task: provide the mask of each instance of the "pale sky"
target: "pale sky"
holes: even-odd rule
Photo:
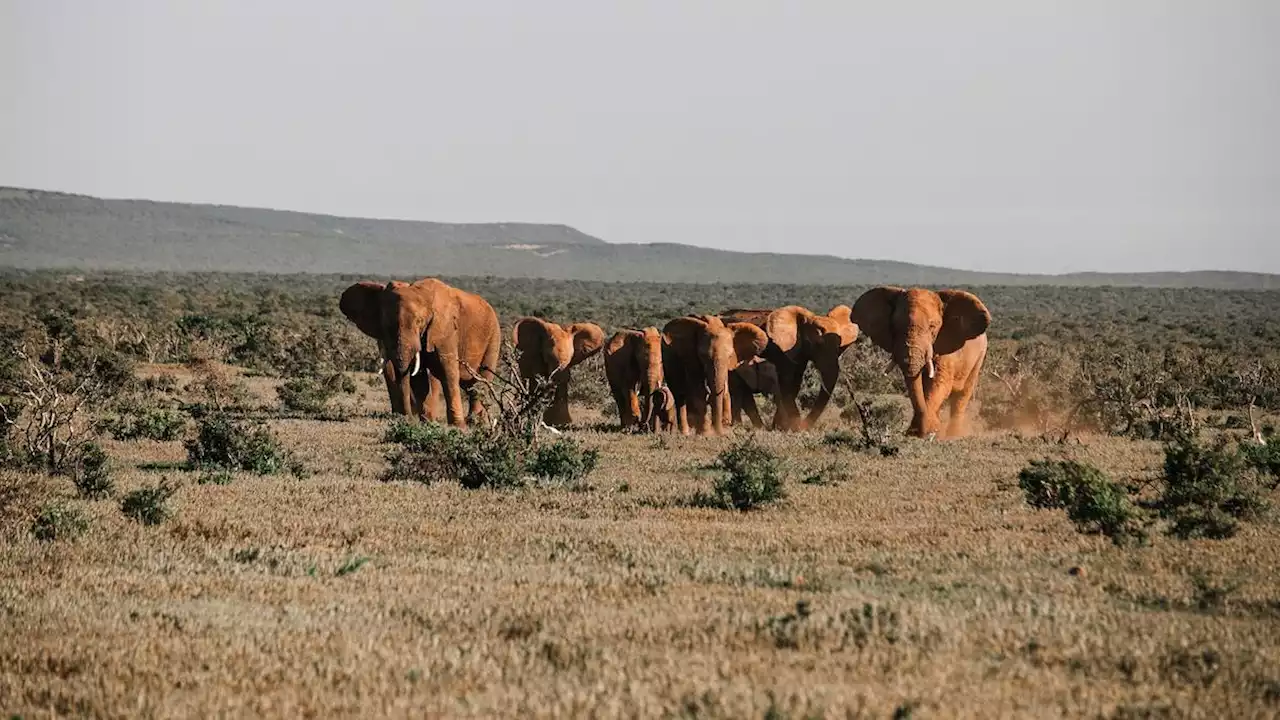
[[[907,0],[806,2],[797,0],[563,1],[110,0],[0,0],[0,183],[105,196],[247,205],[361,216],[467,222],[518,221],[565,223],[613,242],[677,242],[737,250],[820,253],[994,271],[1036,272],[1222,269],[1280,272],[1280,0]]]

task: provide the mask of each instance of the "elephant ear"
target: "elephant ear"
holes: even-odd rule
[[[574,353],[570,366],[576,365],[593,356],[602,349],[604,342],[604,334],[602,329],[594,323],[576,323],[567,328],[573,339]]]
[[[801,341],[802,326],[813,314],[806,309],[795,305],[777,309],[770,313],[765,323],[765,328],[769,340],[790,359],[797,360],[801,352]]]
[[[943,304],[943,324],[934,343],[934,354],[947,354],[958,351],[968,340],[978,337],[987,331],[991,320],[990,313],[982,302],[973,294],[956,290],[942,290],[938,294]]]
[[[642,335],[639,331],[627,329],[616,332],[604,346],[603,351],[606,358],[610,358],[622,351],[628,346],[629,342],[633,342]]]
[[[381,340],[382,332],[380,305],[380,296],[386,285],[374,282],[364,281],[348,287],[340,296],[340,311],[363,333],[370,337]]]
[[[852,321],[852,309],[845,305],[837,305],[827,314],[827,331],[839,335],[839,347],[844,348],[856,341],[859,333],[859,326]]]
[[[518,351],[518,365],[522,377],[528,378],[536,375],[543,362],[543,348],[552,341],[546,321],[532,317],[524,317],[517,321],[513,327],[512,336],[513,341]]]
[[[748,362],[763,352],[769,343],[769,337],[764,330],[751,323],[736,322],[727,324],[727,328],[733,335],[733,346],[735,354],[734,364],[735,368],[743,363]]]
[[[687,316],[671,320],[665,325],[662,331],[663,343],[673,349],[677,355],[685,359],[697,357],[697,347],[699,337],[708,331],[708,323],[696,316]]]
[[[882,349],[891,352],[893,351],[893,333],[892,318],[895,306],[905,292],[904,288],[893,286],[879,286],[867,291],[858,298],[852,310],[851,319],[861,331],[871,338],[872,342]]]

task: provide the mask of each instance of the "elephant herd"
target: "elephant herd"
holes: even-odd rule
[[[718,315],[693,315],[672,319],[662,328],[622,329],[607,339],[601,326],[585,321],[564,326],[535,317],[520,318],[511,330],[521,379],[545,378],[554,384],[554,397],[543,418],[549,426],[570,424],[568,392],[572,368],[603,351],[605,372],[623,427],[720,435],[745,414],[755,427],[765,426],[753,397],[760,392],[772,396],[776,409],[771,426],[783,430],[800,430],[815,424],[828,404],[840,375],[840,357],[862,332],[889,354],[902,374],[913,411],[909,435],[962,434],[965,409],[976,388],[986,352],[990,312],[976,296],[965,291],[880,286],[863,293],[851,308],[841,304],[822,316],[795,305],[770,310],[733,308]],[[498,365],[503,336],[496,312],[485,299],[429,277],[416,282],[357,282],[340,295],[340,311],[379,345],[392,412],[409,418],[443,419],[460,428],[485,417],[477,383],[492,380]],[[813,364],[822,383],[814,406],[804,415],[797,402],[805,371]],[[950,419],[946,428],[941,427],[940,410],[950,400]],[[470,405],[464,412],[463,391]]]

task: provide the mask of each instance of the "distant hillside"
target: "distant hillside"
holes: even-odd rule
[[[459,224],[350,218],[276,210],[133,200],[113,200],[37,190],[0,187],[0,266],[27,268],[76,268],[106,270],[203,271],[364,274],[370,276],[459,275],[621,281],[720,283],[750,282],[861,285],[880,283],[939,285],[1096,285],[1244,289],[1280,289],[1280,276],[1254,273],[1214,272],[1119,274],[1024,275],[974,272],[888,261],[764,253],[741,253],[668,243],[610,244],[568,226],[521,223]]]

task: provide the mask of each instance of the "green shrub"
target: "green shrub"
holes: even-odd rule
[[[444,438],[452,432],[450,428],[441,424],[428,422],[410,423],[401,418],[396,418],[389,423],[383,435],[383,442],[399,444],[409,449],[426,450],[437,446]]]
[[[59,539],[71,539],[82,535],[87,529],[87,522],[78,509],[60,504],[49,504],[40,508],[31,526],[31,533],[40,541],[49,542]]]
[[[1237,532],[1239,521],[1256,519],[1267,510],[1261,473],[1256,469],[1262,455],[1250,455],[1250,451],[1229,446],[1224,437],[1210,445],[1201,442],[1191,434],[1183,434],[1165,445],[1163,491],[1159,501],[1160,514],[1173,522],[1169,532],[1179,538],[1205,537],[1218,539],[1230,537]]]
[[[402,445],[401,449],[390,456],[390,467],[383,476],[383,480],[412,480],[428,484],[453,479],[469,489],[484,487],[515,487],[523,484],[526,455],[530,452],[529,445],[520,438],[480,428],[467,432],[430,423],[412,424],[397,420],[387,430],[384,439]]]
[[[1240,445],[1240,452],[1245,461],[1257,471],[1268,478],[1268,483],[1273,490],[1280,481],[1280,442],[1272,441],[1263,443],[1244,443]]]
[[[713,485],[713,495],[723,506],[745,511],[786,498],[782,461],[775,453],[757,444],[752,436],[745,440],[724,451],[718,456],[714,466],[725,473]]]
[[[1081,533],[1102,533],[1118,545],[1145,539],[1142,514],[1130,499],[1126,490],[1112,481],[1100,470],[1090,465],[1072,461],[1057,461],[1046,459],[1033,462],[1019,473],[1019,484],[1028,503],[1034,507],[1050,509],[1063,508]]]
[[[576,441],[570,438],[561,438],[550,444],[537,447],[528,461],[528,472],[545,481],[556,481],[568,484],[580,482],[596,468],[599,458],[599,451],[595,449],[585,449]]]
[[[145,525],[158,525],[173,515],[171,511],[166,502],[177,492],[177,484],[170,484],[166,477],[160,481],[157,485],[140,488],[125,495],[120,504],[121,511],[127,517]]]
[[[1068,516],[1082,532],[1095,532],[1103,534],[1119,545],[1143,540],[1146,534],[1142,528],[1140,512],[1130,499],[1124,488],[1105,479],[1087,482],[1078,487],[1074,501],[1067,509]]]
[[[1074,503],[1077,489],[1083,486],[1107,481],[1105,474],[1095,467],[1073,461],[1058,461],[1047,459],[1035,460],[1019,473],[1019,486],[1023,491],[1027,502],[1034,507],[1052,509],[1069,507]]]
[[[267,425],[260,421],[236,420],[225,414],[216,412],[199,419],[197,426],[197,435],[186,442],[189,466],[196,469],[242,470],[262,475],[275,474],[285,469],[291,458]]]
[[[520,486],[524,484],[525,459],[529,448],[518,438],[491,431],[475,430],[469,433],[456,433],[460,440],[455,443],[453,457],[459,482],[466,488],[475,489],[482,487],[503,488]]]
[[[276,388],[277,395],[283,407],[288,410],[316,415],[325,413],[329,402],[339,393],[351,393],[355,391],[354,382],[343,373],[334,373],[324,377],[310,375],[291,378]]]
[[[112,478],[108,456],[99,444],[90,442],[81,447],[72,470],[72,479],[81,497],[91,500],[99,500],[110,496],[114,489],[114,482]]]

